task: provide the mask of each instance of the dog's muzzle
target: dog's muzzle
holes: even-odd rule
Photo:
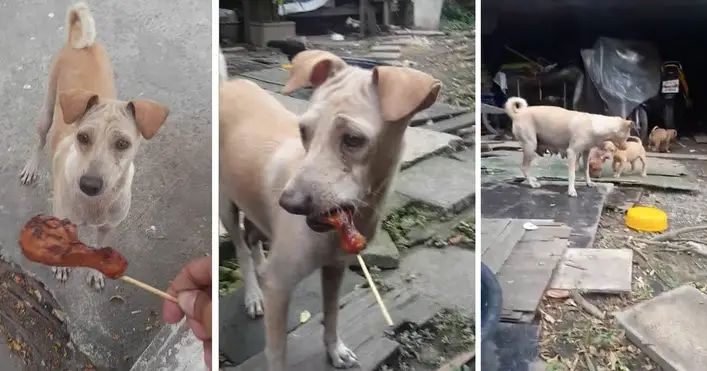
[[[87,176],[85,175],[80,177],[79,183],[79,187],[81,191],[85,194],[89,196],[95,196],[101,193],[103,186],[103,182],[102,178],[93,176]]]

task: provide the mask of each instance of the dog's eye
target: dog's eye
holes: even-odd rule
[[[342,143],[347,147],[352,149],[356,149],[361,147],[365,144],[366,140],[366,138],[360,135],[358,135],[344,134],[342,138]]]
[[[90,143],[90,138],[88,134],[84,133],[78,133],[77,135],[77,139],[80,144],[86,145]]]
[[[126,140],[122,139],[119,139],[115,144],[116,149],[121,150],[127,150],[130,146],[130,142]]]

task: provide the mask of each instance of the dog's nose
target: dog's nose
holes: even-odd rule
[[[311,195],[289,189],[291,190],[284,190],[279,200],[279,205],[289,213],[297,215],[310,215],[313,211],[313,201]]]
[[[89,196],[94,196],[100,193],[103,186],[103,182],[102,178],[93,176],[87,176],[85,175],[80,177],[79,186],[82,192]]]

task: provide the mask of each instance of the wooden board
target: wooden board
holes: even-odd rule
[[[509,312],[520,312],[532,314],[524,318],[532,318],[559,262],[562,258],[569,242],[570,228],[560,223],[536,221],[538,229],[526,231],[522,238],[515,247],[503,266],[499,271],[497,275],[503,294],[503,310]]]
[[[485,237],[488,241],[488,245],[482,236],[482,242],[485,249],[482,253],[481,258],[482,262],[488,266],[494,274],[498,272],[511,254],[517,244],[523,237],[526,232],[523,226],[524,220],[512,219],[500,232]]]
[[[399,344],[385,336],[385,332],[388,328],[373,295],[369,289],[358,289],[342,300],[339,316],[339,335],[344,343],[357,355],[360,365],[360,370],[374,370],[398,348]],[[328,362],[322,339],[322,314],[320,313],[288,335],[287,370],[328,371],[335,370]],[[443,308],[420,293],[404,288],[399,288],[383,295],[383,299],[392,318],[397,326],[407,322],[422,324],[429,320]],[[238,371],[267,371],[266,357],[262,352],[234,368]]]
[[[617,294],[631,292],[633,256],[633,251],[629,249],[604,249],[572,248],[566,250],[564,257],[558,267],[550,286],[553,289],[573,290],[577,289],[588,293]]]

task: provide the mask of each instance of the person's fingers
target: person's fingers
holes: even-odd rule
[[[203,288],[211,286],[211,257],[205,257],[193,260],[186,265],[177,275],[170,285],[167,291],[170,295],[177,296],[180,291],[187,290],[191,290]],[[163,320],[167,323],[173,324],[179,322],[185,315],[178,305],[170,301],[165,301],[163,305]]]
[[[179,306],[186,315],[192,319],[194,319],[203,325],[206,333],[206,336],[211,337],[211,319],[212,315],[211,310],[211,297],[204,292],[199,290],[191,290],[189,291],[184,291],[178,294],[178,298]]]
[[[211,341],[205,341],[204,344],[204,359],[207,366],[209,370],[212,370],[212,345]]]
[[[211,338],[210,336],[205,329],[204,325],[203,325],[195,319],[187,317],[187,322],[195,337],[200,340],[203,341],[208,340]]]
[[[165,300],[163,306],[162,315],[163,321],[169,324],[174,324],[179,322],[184,316],[184,314],[178,305],[169,300]]]
[[[212,286],[211,257],[205,257],[203,258],[195,259],[188,263],[177,275],[168,288],[167,292],[173,296],[177,296],[179,292],[186,290],[194,290]]]

